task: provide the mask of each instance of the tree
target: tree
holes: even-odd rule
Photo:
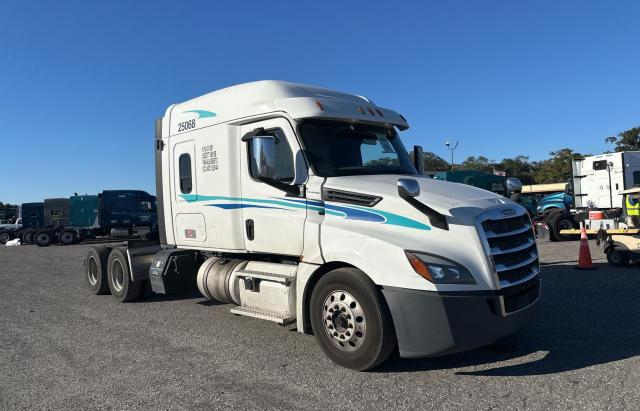
[[[506,158],[496,165],[497,170],[504,171],[507,176],[519,178],[523,184],[534,184],[535,179],[533,170],[534,166],[529,160],[528,156],[519,155],[514,158]]]
[[[482,156],[474,157],[476,156],[469,156],[460,164],[459,168],[466,170],[473,170],[491,174],[493,173],[496,166],[496,161],[490,160],[486,157]]]
[[[423,152],[423,162],[424,170],[429,171],[447,171],[450,167],[449,163],[441,157],[436,154],[432,152]],[[410,151],[410,155],[412,160],[414,159],[413,151]]]
[[[634,128],[624,131],[618,134],[617,137],[612,136],[605,139],[605,143],[614,144],[616,152],[627,151],[640,151],[640,127],[634,127]]]
[[[572,161],[583,157],[585,157],[569,148],[564,148],[559,150],[550,152],[551,158],[535,163],[533,169],[535,183],[540,184],[565,182],[571,179],[572,173]]]

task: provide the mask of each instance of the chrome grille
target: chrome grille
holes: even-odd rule
[[[490,256],[495,266],[496,273],[502,289],[529,279],[539,273],[539,266],[538,255],[534,236],[530,220],[527,214],[513,217],[503,218],[498,217],[494,214],[481,222],[482,233],[488,247]]]

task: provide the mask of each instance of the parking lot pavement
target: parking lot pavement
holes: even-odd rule
[[[156,297],[129,304],[116,303],[110,296],[93,296],[85,288],[81,274],[81,261],[86,245],[40,248],[34,246],[0,247],[0,409],[31,408],[65,409],[72,408],[152,408],[156,409],[249,408],[482,408],[636,408],[640,402],[640,266],[621,269],[609,267],[600,250],[591,244],[596,271],[575,271],[578,242],[539,244],[542,261],[543,288],[536,319],[525,329],[490,346],[469,352],[432,359],[410,360],[394,359],[373,372],[359,373],[338,367],[324,357],[312,336],[297,334],[293,328],[229,314],[229,306],[210,302],[194,294],[171,297]]]

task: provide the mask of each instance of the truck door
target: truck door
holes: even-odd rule
[[[179,141],[173,147],[173,187],[175,187],[172,204],[174,232],[176,244],[200,246],[207,240],[207,231],[204,217],[200,205],[191,201],[198,196],[198,170],[196,166],[196,153],[194,140]]]
[[[300,256],[302,252],[303,246],[304,224],[306,217],[306,203],[303,198],[288,196],[283,190],[257,180],[252,177],[249,165],[249,143],[239,142],[242,146],[240,151],[241,173],[241,207],[244,223],[244,232],[246,249],[253,252],[260,252]],[[262,127],[266,135],[274,135],[278,138],[276,159],[277,169],[275,179],[285,184],[303,184],[307,179],[307,171],[300,147],[290,123],[285,118],[276,118],[241,127],[241,136]]]

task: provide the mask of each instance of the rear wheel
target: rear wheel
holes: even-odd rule
[[[53,241],[52,234],[49,230],[42,230],[44,231],[39,231],[32,235],[32,241],[37,245],[41,247],[45,247],[50,245]]]
[[[71,229],[66,229],[64,230],[63,230],[59,233],[58,238],[60,245],[70,245],[76,243],[78,239],[78,235],[76,231]]]
[[[623,267],[628,265],[630,260],[627,252],[621,250],[613,249],[606,253],[607,261],[612,265],[618,267]]]
[[[131,278],[130,269],[128,265],[128,260],[124,252],[120,249],[114,248],[111,252],[108,259],[107,274],[108,272],[108,286],[113,296],[118,300],[122,302],[127,302],[135,300],[139,297],[142,283],[141,281],[132,282]]]
[[[29,229],[24,231],[21,236],[21,242],[23,245],[27,245],[32,244],[32,237],[33,231]]]
[[[329,359],[344,367],[362,371],[376,367],[388,358],[396,346],[396,339],[390,314],[377,288],[362,272],[354,268],[341,268],[328,273],[320,279],[313,291],[310,304],[311,322],[316,340]]]
[[[87,253],[83,262],[84,268],[85,279],[91,292],[96,295],[107,294],[109,290],[107,270],[109,254],[109,249],[105,247],[89,247]]]

